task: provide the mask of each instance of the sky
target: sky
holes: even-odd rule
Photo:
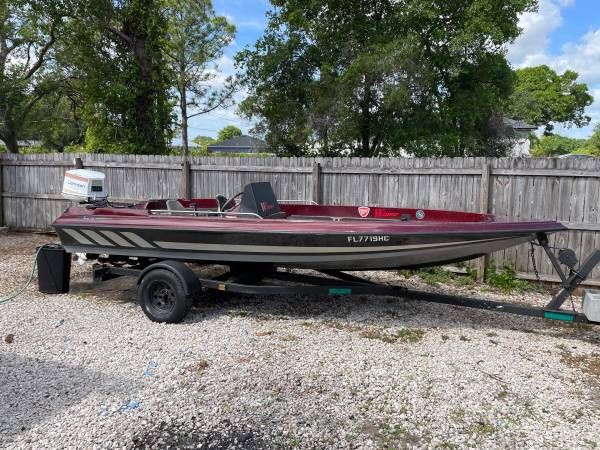
[[[555,131],[561,134],[574,137],[587,137],[592,133],[594,125],[600,122],[600,0],[539,0],[538,12],[522,14],[519,23],[524,32],[507,49],[508,59],[514,68],[546,64],[560,73],[568,69],[574,70],[579,73],[579,80],[588,84],[590,92],[596,100],[585,112],[592,117],[592,124],[583,128],[572,128],[556,127]],[[234,73],[233,59],[236,53],[247,46],[252,46],[262,34],[267,22],[266,13],[270,8],[269,0],[212,0],[217,14],[226,16],[237,28],[237,33],[234,41],[226,50],[219,63],[219,70],[225,75]],[[199,135],[216,136],[219,129],[228,124],[236,125],[246,134],[253,125],[236,115],[236,106],[227,109],[223,109],[191,119],[190,138]],[[244,91],[236,93],[237,102],[244,98]]]
[[[218,63],[218,69],[224,76],[236,73],[233,61],[236,53],[248,46],[252,46],[262,35],[267,23],[266,13],[270,8],[269,0],[213,0],[213,4],[216,14],[227,17],[236,27],[236,36],[233,42],[225,51],[223,56]],[[218,110],[214,112],[195,117],[190,121],[189,132],[190,140],[199,135],[216,137],[218,130],[227,125],[235,125],[247,134],[254,124],[243,119],[236,114],[236,105],[229,108]],[[245,97],[245,91],[236,92],[235,99],[237,103]]]

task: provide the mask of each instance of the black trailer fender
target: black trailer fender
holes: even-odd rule
[[[151,264],[142,270],[137,279],[137,285],[139,285],[145,276],[150,272],[156,269],[162,269],[170,271],[179,278],[183,286],[186,296],[193,296],[199,293],[202,288],[201,282],[196,275],[187,265],[180,261],[172,260],[165,260]]]

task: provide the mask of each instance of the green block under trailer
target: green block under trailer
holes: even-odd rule
[[[213,278],[200,278],[182,261],[167,260],[150,262],[144,267],[127,267],[98,264],[94,265],[94,281],[102,281],[120,276],[133,276],[138,278],[138,299],[144,312],[151,320],[161,322],[179,322],[186,316],[193,303],[191,298],[203,291],[213,291],[251,295],[301,295],[325,297],[329,296],[362,295],[390,296],[404,299],[424,301],[555,320],[600,325],[600,320],[590,320],[585,314],[561,309],[562,304],[600,260],[600,251],[596,250],[579,270],[567,277],[561,291],[543,308],[477,298],[449,295],[410,289],[404,287],[384,285],[340,271],[319,271],[314,274],[298,273],[280,270],[274,267],[232,267],[230,271]]]

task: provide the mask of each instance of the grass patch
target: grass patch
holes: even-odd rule
[[[466,268],[467,274],[459,274],[448,271],[438,267],[429,267],[413,271],[409,270],[399,270],[398,274],[406,279],[416,275],[426,284],[434,286],[440,284],[452,285],[458,287],[469,287],[477,285],[477,270]],[[517,278],[515,271],[511,266],[505,266],[499,269],[494,265],[489,265],[485,270],[485,277],[487,286],[508,293],[516,292],[521,293],[527,291],[539,291],[538,287],[526,280]]]
[[[469,433],[479,435],[489,435],[494,434],[497,430],[497,428],[490,424],[483,422],[476,422],[469,427],[468,430]]]
[[[336,330],[343,331],[355,332],[360,331],[364,328],[359,325],[353,324],[335,320],[328,320],[323,322],[323,325]]]
[[[477,271],[467,267],[467,274],[460,274],[448,271],[438,267],[429,267],[413,271],[407,270],[399,270],[397,273],[407,279],[415,275],[416,275],[425,283],[429,285],[446,284],[462,287],[474,286],[476,284],[477,276]]]
[[[384,333],[380,330],[365,330],[360,333],[361,336],[368,339],[379,340],[386,343],[394,343],[398,340],[394,336]]]
[[[598,446],[597,442],[594,441],[586,438],[584,438],[583,441],[586,446],[593,449],[596,449]]]
[[[509,393],[509,392],[505,390],[502,390],[498,392],[495,397],[498,400],[504,400],[508,397]]]
[[[535,290],[534,286],[526,280],[518,279],[513,268],[509,266],[505,266],[498,271],[495,265],[491,265],[486,268],[485,277],[486,281],[490,286],[508,293],[514,292],[515,291],[521,293],[521,292]]]
[[[449,442],[443,442],[437,447],[435,448],[440,449],[455,450],[460,448],[456,445]]]
[[[421,439],[416,435],[412,433],[405,427],[399,424],[391,425],[385,424],[378,429],[374,434],[378,442],[378,448],[385,449],[393,449],[408,448],[417,446],[421,443]]]
[[[396,332],[395,336],[400,340],[405,342],[414,343],[418,342],[422,340],[425,334],[424,330],[418,329],[404,328]]]
[[[380,329],[371,329],[362,331],[360,334],[363,338],[379,340],[386,343],[395,343],[399,341],[410,343],[416,343],[422,340],[425,334],[425,331],[418,329],[404,328],[392,333],[387,333]]]
[[[463,423],[465,419],[466,413],[465,409],[459,408],[451,413],[450,417],[453,422],[459,424]]]
[[[452,282],[454,278],[454,274],[436,267],[424,269],[418,272],[418,277],[427,284],[431,285],[440,284],[448,284]]]
[[[569,351],[563,351],[561,357],[562,362],[570,367],[578,369],[584,373],[590,375],[595,378],[600,378],[600,354],[594,353],[590,355],[574,355]]]

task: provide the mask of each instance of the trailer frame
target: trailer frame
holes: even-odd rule
[[[159,322],[178,322],[184,319],[191,307],[191,298],[203,292],[235,293],[249,295],[301,295],[322,297],[356,295],[388,296],[512,314],[570,322],[600,325],[600,322],[591,321],[582,312],[565,310],[562,306],[600,261],[600,250],[595,250],[576,270],[572,261],[563,261],[552,252],[545,234],[539,234],[537,244],[543,247],[553,266],[561,278],[561,290],[543,307],[524,305],[481,298],[451,295],[411,289],[401,286],[385,285],[341,271],[331,270],[314,271],[315,275],[281,270],[271,265],[235,265],[221,275],[211,278],[198,277],[184,262],[171,260],[146,260],[135,266],[118,266],[107,263],[94,265],[93,270],[94,281],[102,281],[121,276],[137,276],[138,300],[145,313],[151,320]],[[165,307],[164,315],[144,292],[150,273],[163,290],[154,296],[159,305],[167,304],[169,300],[177,304]],[[571,264],[568,275],[563,272],[561,264]]]

